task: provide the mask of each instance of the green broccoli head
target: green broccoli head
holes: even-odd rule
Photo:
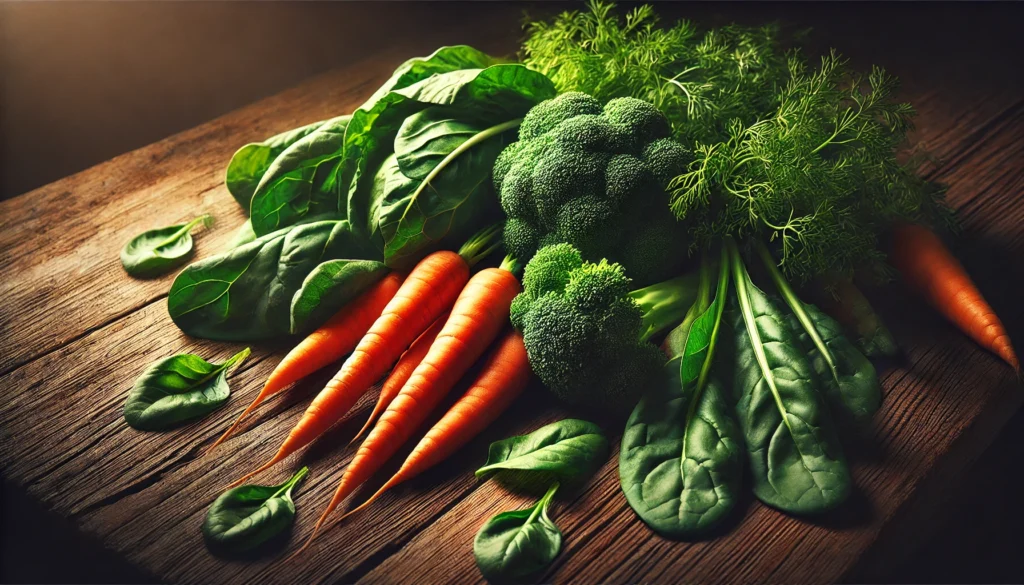
[[[565,242],[541,248],[524,268],[523,292],[514,299],[511,310],[511,322],[522,333],[532,369],[555,395],[569,403],[603,406],[628,413],[646,382],[659,371],[665,361],[657,347],[640,339],[644,312],[630,295],[632,284],[621,265],[604,260],[594,263],[584,261],[578,250]]]
[[[505,229],[505,243],[510,253],[525,261],[544,245],[565,242],[578,249],[585,260],[594,261],[604,258],[623,264],[639,285],[648,284],[666,272],[651,269],[649,265],[670,265],[685,254],[686,246],[656,250],[648,244],[658,239],[644,238],[642,268],[632,266],[636,254],[627,253],[630,243],[653,222],[675,221],[668,207],[667,182],[684,171],[690,153],[669,139],[669,121],[651,104],[631,97],[611,100],[603,107],[591,96],[571,91],[540,103],[527,113],[520,128],[520,140],[504,149],[494,165],[494,181],[505,213],[509,219]]]

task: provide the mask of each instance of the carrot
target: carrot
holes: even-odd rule
[[[424,332],[402,356],[391,372],[383,385],[377,403],[365,424],[349,443],[354,443],[367,431],[371,428],[373,423],[377,418],[389,405],[411,376],[415,369],[427,354],[431,346],[443,327],[450,313],[446,312],[437,318],[428,330]]]
[[[246,416],[267,399],[314,372],[352,351],[399,289],[403,279],[400,274],[392,272],[343,308],[323,325],[305,338],[284,357],[269,377],[263,388],[254,400],[220,438],[204,452],[209,453],[230,436]]]
[[[357,452],[344,474],[335,494],[317,523],[307,543],[294,554],[299,554],[308,547],[330,513],[353,491],[381,467],[403,444],[497,336],[507,322],[511,301],[520,291],[519,281],[509,270],[502,268],[487,268],[474,275],[458,298],[447,321],[428,353],[387,409]]]
[[[467,391],[427,433],[410,454],[396,474],[365,502],[358,507],[346,513],[339,521],[365,508],[387,490],[416,476],[444,460],[480,433],[510,406],[526,387],[531,374],[526,351],[521,334],[513,330],[508,333],[494,347],[480,373]]]
[[[402,286],[387,305],[337,373],[309,406],[275,455],[265,464],[236,482],[233,486],[240,485],[253,476],[267,469],[314,440],[345,415],[364,393],[388,371],[411,344],[442,312],[449,308],[468,278],[469,269],[466,263],[457,253],[450,251],[439,251],[426,256],[409,274]]]
[[[970,337],[985,348],[991,350],[1014,368],[1020,370],[1019,362],[1005,328],[990,306],[985,300],[962,266],[933,232],[919,225],[901,224],[895,227],[890,260],[909,286],[924,297],[943,315]]]

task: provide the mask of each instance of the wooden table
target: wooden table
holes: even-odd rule
[[[511,494],[493,481],[479,483],[470,472],[484,459],[488,442],[568,415],[538,391],[527,393],[505,417],[450,461],[385,496],[371,509],[325,531],[302,562],[285,564],[279,555],[247,562],[221,560],[207,553],[198,530],[210,501],[243,469],[270,456],[329,372],[316,376],[253,418],[211,458],[198,456],[243,408],[284,353],[282,348],[261,345],[231,379],[234,396],[225,408],[197,423],[166,433],[139,433],[126,426],[120,409],[134,378],[150,362],[182,351],[222,359],[243,346],[187,338],[168,319],[165,296],[173,276],[147,281],[129,279],[119,267],[118,248],[139,231],[212,212],[219,225],[197,237],[198,258],[222,249],[244,216],[223,186],[223,170],[233,151],[242,144],[355,108],[405,58],[429,52],[438,42],[420,38],[220,118],[1,204],[0,279],[0,470],[5,478],[135,565],[162,580],[180,582],[324,582],[427,583],[480,581],[471,552],[473,534],[491,514],[528,505],[530,497]],[[886,400],[868,437],[849,450],[857,492],[839,512],[810,521],[796,520],[748,499],[730,527],[713,541],[670,542],[651,533],[633,514],[620,491],[614,457],[586,487],[557,501],[552,514],[565,535],[564,550],[541,581],[592,583],[711,581],[805,581],[864,580],[883,575],[886,562],[918,543],[941,512],[942,497],[1021,404],[1024,393],[1010,369],[937,318],[896,285],[873,296],[907,355],[906,362],[880,370]],[[959,211],[965,228],[957,249],[1016,339],[1024,341],[1024,316],[1015,287],[1024,281],[1024,102],[1020,74],[937,58],[935,62],[877,58],[880,45],[865,45],[864,58],[885,61],[904,82],[903,94],[920,111],[914,136],[943,160],[930,175],[949,184],[949,200]],[[367,396],[342,423],[306,452],[262,479],[275,483],[303,462],[314,470],[298,494],[299,515],[290,549],[307,535],[354,451],[344,446],[368,414],[375,396]],[[356,498],[365,499],[394,467],[377,476]],[[482,47],[509,46],[505,36]]]

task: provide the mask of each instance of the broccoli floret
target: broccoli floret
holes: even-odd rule
[[[522,333],[531,368],[556,396],[568,402],[615,409],[624,414],[635,404],[638,394],[650,377],[657,374],[665,360],[656,346],[646,341],[649,331],[656,331],[677,323],[696,295],[695,279],[675,279],[643,290],[660,287],[656,292],[644,296],[633,293],[630,279],[621,265],[602,260],[596,263],[583,261],[578,251],[569,244],[562,243],[540,249],[525,267],[522,292],[512,302],[511,321]],[[635,297],[657,299],[657,303],[635,301]]]
[[[638,285],[650,284],[649,275],[656,272],[649,265],[670,265],[685,254],[686,246],[658,249],[643,244],[645,265],[634,270],[632,253],[626,254],[627,245],[651,223],[672,218],[663,177],[683,170],[679,156],[687,151],[666,139],[669,123],[657,109],[643,101],[630,98],[611,100],[603,109],[597,101],[583,93],[569,92],[538,104],[525,116],[518,141],[504,150],[495,163],[494,179],[509,226],[505,232],[508,251],[524,262],[542,246],[563,242],[574,245],[589,262],[605,258],[624,265]]]
[[[602,110],[600,103],[592,97],[584,93],[578,92],[567,92],[549,100],[545,100],[530,110],[524,118],[519,131],[520,139],[532,139],[540,136],[555,128],[558,124],[572,117],[589,114],[601,114]]]
[[[625,126],[629,131],[645,142],[649,142],[661,138],[667,138],[671,133],[670,125],[666,117],[654,106],[648,102],[639,99],[627,97],[610,100],[604,107],[604,115],[611,122]]]
[[[630,274],[639,282],[655,282],[666,279],[678,274],[686,259],[685,254],[679,253],[673,257],[666,257],[664,250],[682,251],[688,247],[688,239],[684,227],[673,218],[666,217],[655,220],[639,228],[622,247],[621,254],[624,263],[630,267]]]
[[[643,149],[642,158],[657,180],[664,188],[675,177],[683,173],[688,165],[693,159],[692,153],[682,145],[670,139],[661,139],[650,143]]]

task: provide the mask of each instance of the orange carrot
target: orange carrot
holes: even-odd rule
[[[450,307],[468,279],[469,267],[460,255],[451,251],[439,251],[431,254],[419,262],[334,377],[316,397],[287,437],[277,453],[265,464],[236,482],[233,486],[240,485],[253,476],[272,466],[311,442],[344,416],[363,394],[387,372],[416,338],[426,330],[440,314]]]
[[[933,232],[919,225],[901,224],[895,227],[892,249],[889,258],[909,286],[924,297],[942,314],[976,342],[995,353],[1013,367],[1019,370],[1019,362],[1005,328],[990,306],[985,300],[962,266]]]
[[[290,385],[351,352],[398,291],[403,279],[402,275],[392,272],[343,308],[322,326],[310,334],[284,357],[269,377],[263,388],[254,400],[242,413],[235,422],[205,453],[210,452],[230,436],[246,416],[268,398],[280,392]]]
[[[363,504],[345,514],[339,521],[369,505],[387,490],[416,476],[444,460],[476,436],[501,415],[522,392],[526,387],[531,374],[526,351],[521,334],[513,330],[508,333],[494,347],[480,373],[469,389],[427,433],[410,454],[396,474]]]
[[[411,376],[415,369],[427,354],[431,346],[443,327],[450,313],[446,312],[437,318],[428,330],[424,332],[402,356],[389,375],[382,387],[376,404],[364,426],[353,438],[349,444],[355,443],[367,431],[371,428],[373,423],[377,418],[390,404]]]
[[[511,301],[520,290],[519,282],[511,272],[503,268],[487,268],[474,275],[458,298],[446,323],[425,357],[398,395],[391,403],[358,451],[345,472],[334,496],[316,525],[308,541],[295,555],[307,548],[330,513],[353,491],[381,467],[403,444],[497,336],[507,322]]]

